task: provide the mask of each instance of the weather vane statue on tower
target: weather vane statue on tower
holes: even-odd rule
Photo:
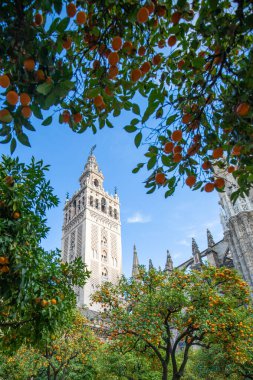
[[[93,145],[90,151],[90,156],[92,156],[95,149],[96,149],[96,145]]]

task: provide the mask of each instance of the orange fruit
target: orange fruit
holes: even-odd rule
[[[105,88],[105,93],[109,96],[113,96],[113,93],[111,89],[107,86]]]
[[[141,72],[145,74],[145,73],[149,72],[150,68],[151,70],[151,66],[150,62],[144,62],[141,67],[140,70],[143,71]]]
[[[64,41],[63,39],[62,45],[64,49],[69,50],[71,47],[72,43],[72,39],[68,36]]]
[[[242,147],[240,146],[234,146],[232,151],[231,154],[235,156],[239,156],[241,153],[241,151]]]
[[[137,21],[140,23],[144,23],[148,20],[149,16],[149,10],[145,7],[141,7],[143,8],[140,8],[137,14]]]
[[[187,124],[190,122],[192,117],[191,114],[185,114],[182,119],[182,123]]]
[[[119,71],[117,66],[115,65],[111,66],[110,65],[108,76],[110,79],[113,79],[118,75]]]
[[[112,46],[113,50],[117,51],[121,49],[122,45],[122,40],[120,36],[117,36],[113,38],[112,42]]]
[[[155,19],[153,22],[153,28],[157,28],[159,24],[158,19]]]
[[[70,17],[74,17],[76,13],[76,7],[74,3],[69,3],[66,8],[67,14]]]
[[[158,43],[158,47],[161,49],[165,47],[165,40],[160,40]]]
[[[3,75],[1,75],[0,78],[0,86],[4,88],[5,88],[9,87],[10,83],[10,81],[9,77],[5,74]]]
[[[16,211],[12,214],[12,218],[16,220],[20,218],[21,216],[20,212]]]
[[[64,110],[62,115],[62,119],[64,123],[69,123],[70,119],[70,112],[68,110]]]
[[[111,52],[108,57],[109,64],[112,66],[115,66],[119,61],[119,56],[117,52]]]
[[[220,178],[216,178],[214,182],[215,187],[219,188],[217,189],[222,189],[225,185],[225,181],[224,179],[219,177]]]
[[[131,75],[131,79],[133,82],[137,82],[141,77],[142,75],[142,71],[139,69],[134,69],[133,71],[132,69]]]
[[[132,50],[133,47],[132,42],[129,41],[125,41],[122,48],[123,48],[123,49],[127,54],[131,54]]]
[[[26,93],[21,93],[20,96],[20,102],[22,106],[28,106],[30,104],[31,100],[30,96]]]
[[[203,170],[209,170],[212,166],[211,162],[209,161],[205,161],[202,165]]]
[[[214,148],[212,155],[214,159],[217,159],[222,157],[223,155],[223,148],[219,147],[215,149]]]
[[[73,115],[73,119],[75,123],[80,123],[82,120],[82,115],[79,113],[77,113]]]
[[[5,109],[1,110],[0,111],[0,121],[4,123],[8,123],[12,121],[12,119],[13,119],[11,114],[10,114],[9,110]]]
[[[79,11],[76,16],[76,22],[78,25],[82,25],[86,22],[87,16],[85,12],[83,11]]]
[[[157,9],[157,13],[158,17],[164,17],[166,14],[166,7],[164,6],[158,6]]]
[[[48,305],[48,301],[44,300],[42,300],[41,303],[40,303],[42,307],[46,307]]]
[[[235,167],[232,165],[228,167],[228,173],[231,173],[235,171]]]
[[[176,130],[172,133],[171,138],[173,141],[180,141],[182,138],[182,131],[180,130]]]
[[[181,18],[182,14],[180,12],[176,12],[174,13],[173,13],[171,17],[171,21],[174,25],[178,24]]]
[[[173,156],[173,162],[178,163],[183,159],[181,158],[183,158],[181,153],[175,153]]]
[[[173,152],[174,154],[179,153],[181,153],[183,149],[182,146],[178,145],[174,147]]]
[[[31,58],[29,58],[24,61],[24,66],[25,70],[29,71],[33,71],[35,67],[35,61]]]
[[[214,187],[214,183],[207,183],[204,187],[205,192],[212,192],[213,191],[215,186]]]
[[[98,60],[94,60],[93,64],[93,68],[94,70],[98,70],[100,67],[100,61]]]
[[[192,145],[188,148],[187,153],[190,157],[191,156],[195,155],[198,151],[200,147],[201,146],[197,143],[196,143]]]
[[[175,145],[171,142],[167,142],[164,147],[164,152],[168,154],[171,153],[172,153],[174,146]]]
[[[250,109],[250,105],[247,103],[242,103],[237,106],[236,111],[237,115],[241,116],[245,116],[249,113]]]
[[[46,77],[44,71],[42,69],[38,69],[40,70],[37,70],[36,75],[36,79],[39,81],[44,81]]]
[[[44,18],[43,20],[43,15],[42,15],[39,13],[37,13],[34,18],[35,25],[37,26],[41,26],[43,24]]]
[[[164,183],[166,179],[165,174],[163,173],[157,173],[155,177],[155,181],[156,183],[161,185],[164,184]]]
[[[173,35],[169,37],[167,43],[168,41],[168,45],[171,47],[175,45],[177,41],[177,39],[175,35]]]
[[[185,61],[184,60],[180,60],[177,65],[178,69],[181,70],[182,70],[183,66],[185,65]]]
[[[51,304],[56,305],[57,304],[57,300],[56,299],[52,299],[51,302]]]
[[[140,56],[144,56],[145,55],[146,49],[144,46],[141,46],[138,50],[138,55]]]
[[[103,97],[101,95],[97,95],[94,99],[94,103],[96,107],[98,107],[102,106],[103,102],[104,103],[103,101]]]
[[[14,91],[9,91],[6,96],[6,99],[9,104],[14,106],[15,105],[18,103],[19,99],[19,98],[18,94]]]
[[[159,65],[161,63],[162,59],[161,55],[159,54],[158,54],[154,56],[152,60],[153,64],[155,65]]]
[[[31,117],[32,113],[32,111],[30,107],[28,106],[26,106],[21,109],[21,113],[23,116],[23,117],[27,119]]]
[[[150,14],[154,13],[155,7],[154,3],[152,3],[144,6],[148,9],[149,13]]]

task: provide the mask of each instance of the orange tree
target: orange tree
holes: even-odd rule
[[[43,2],[36,0],[1,1],[0,18],[0,58],[1,109],[0,114],[2,143],[10,143],[11,151],[15,150],[17,140],[29,146],[29,140],[24,130],[34,131],[34,127],[29,119],[32,114],[39,119],[44,119],[43,109],[51,112],[41,124],[49,126],[55,113],[60,112],[60,122],[65,123],[79,134],[91,127],[95,134],[97,128],[112,127],[112,118],[129,111],[136,115],[125,127],[126,132],[135,133],[134,143],[137,147],[145,140],[148,146],[146,154],[147,168],[151,173],[145,184],[149,193],[162,186],[166,196],[172,195],[180,178],[194,190],[200,189],[209,192],[215,189],[220,190],[224,187],[224,181],[216,174],[215,165],[236,176],[240,187],[233,197],[248,191],[252,182],[252,84],[252,30],[253,24],[252,9],[253,5],[251,0],[213,0],[189,2],[185,0],[119,0],[101,0],[97,1],[79,0],[74,3],[66,0],[50,0]],[[145,163],[140,163],[133,171],[138,171]]]
[[[19,163],[18,159],[13,159],[3,156],[0,165],[0,328],[1,340],[5,348],[17,345],[25,338],[30,341],[37,340],[49,335],[64,323],[75,304],[76,298],[72,286],[83,286],[89,273],[80,258],[68,264],[60,262],[60,255],[59,251],[46,252],[40,245],[41,239],[46,237],[48,230],[45,217],[47,209],[58,204],[58,199],[53,195],[52,188],[45,177],[45,172],[48,168],[42,161],[36,162],[33,158],[29,165]]]
[[[148,272],[140,268],[140,275],[135,279],[127,279],[123,277],[117,286],[107,283],[94,295],[94,301],[100,303],[111,326],[112,339],[120,339],[118,344],[127,349],[133,349],[142,351],[152,350],[160,362],[163,370],[162,379],[167,380],[169,367],[171,367],[173,380],[182,378],[188,359],[191,347],[196,346],[210,347],[218,341],[224,350],[229,351],[243,344],[248,345],[248,335],[252,334],[251,325],[245,323],[246,317],[252,320],[250,316],[251,311],[246,306],[249,302],[249,292],[246,284],[232,269],[209,267],[203,267],[201,271],[193,271],[186,273],[176,270],[170,275],[166,273],[152,269]],[[180,348],[183,353],[182,357],[176,354]]]

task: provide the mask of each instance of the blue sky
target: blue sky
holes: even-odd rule
[[[59,125],[56,119],[51,126],[41,126],[39,122],[34,120],[37,131],[29,134],[32,149],[19,145],[14,154],[19,156],[21,161],[29,161],[33,154],[37,160],[41,159],[51,166],[48,176],[61,202],[58,208],[48,211],[48,223],[51,229],[47,239],[42,245],[47,249],[53,249],[61,246],[61,230],[63,218],[63,208],[66,192],[73,194],[79,187],[78,180],[84,168],[91,146],[97,145],[95,153],[97,160],[105,178],[104,186],[106,191],[112,194],[117,185],[121,206],[122,239],[123,257],[123,271],[127,276],[131,274],[133,244],[136,243],[140,264],[147,264],[150,257],[155,265],[164,267],[166,258],[166,249],[170,250],[174,263],[178,264],[191,256],[191,238],[195,237],[200,249],[206,249],[206,228],[210,228],[216,242],[223,237],[219,217],[218,194],[214,193],[209,194],[191,191],[187,188],[179,187],[173,197],[165,199],[162,189],[150,195],[146,195],[143,182],[146,177],[145,170],[133,175],[132,170],[138,163],[143,161],[143,148],[136,149],[133,142],[133,136],[122,130],[126,120],[120,117],[115,121],[115,129],[104,128],[95,135],[88,131],[81,135],[73,133],[67,125]],[[9,154],[9,146],[0,145],[0,153]]]

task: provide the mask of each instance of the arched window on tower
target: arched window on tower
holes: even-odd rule
[[[103,236],[101,242],[103,246],[107,246],[107,240],[105,236]]]
[[[93,196],[90,196],[90,206],[94,207],[93,206]]]
[[[112,218],[113,215],[112,214],[112,208],[113,207],[109,206],[109,214]]]
[[[117,211],[118,210],[114,209],[114,218],[117,219]]]
[[[107,262],[107,253],[104,249],[101,255],[101,261],[103,262]]]
[[[99,202],[97,198],[95,201],[95,205],[96,209],[99,209]]]
[[[101,201],[101,208],[102,212],[106,213],[106,202],[105,198],[102,198]]]
[[[104,267],[102,270],[102,281],[108,281],[108,270]]]

